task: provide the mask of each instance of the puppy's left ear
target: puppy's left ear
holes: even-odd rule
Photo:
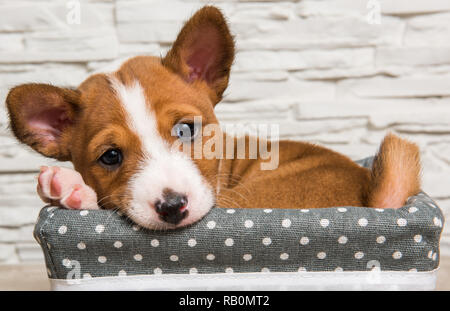
[[[224,17],[218,8],[210,6],[205,6],[194,14],[194,16],[184,25],[171,49],[163,60],[164,65],[174,72],[180,75],[183,79],[189,83],[205,83],[208,87],[208,93],[214,104],[218,103],[222,98],[223,93],[228,85],[230,71],[234,58],[234,41]]]

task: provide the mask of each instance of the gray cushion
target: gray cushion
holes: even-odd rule
[[[35,237],[43,249],[50,278],[67,279],[68,273],[80,277],[93,277],[163,273],[167,274],[247,272],[340,271],[368,271],[375,267],[385,271],[431,271],[439,266],[439,242],[444,220],[441,210],[423,191],[416,196],[410,198],[405,206],[398,210],[357,207],[340,207],[316,209],[278,209],[274,206],[266,206],[260,209],[213,208],[207,216],[192,226],[172,231],[161,232],[148,230],[138,227],[116,212],[108,210],[81,211],[49,207],[42,208],[35,230]],[[359,162],[367,167],[371,164],[371,159]]]

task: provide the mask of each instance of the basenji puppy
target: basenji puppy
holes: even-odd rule
[[[416,145],[391,134],[386,136],[370,170],[359,166],[345,156],[311,143],[287,141],[276,142],[278,149],[278,168],[271,170],[262,170],[260,165],[266,160],[250,157],[250,147],[245,147],[246,158],[233,157],[237,152],[219,151],[220,157],[195,157],[192,149],[185,151],[183,143],[206,145],[211,135],[198,135],[206,126],[219,124],[213,109],[221,100],[227,86],[235,52],[234,41],[223,15],[216,7],[206,6],[198,11],[183,27],[165,57],[138,56],[126,61],[116,72],[91,76],[76,89],[63,88],[45,84],[26,84],[15,87],[9,92],[6,101],[12,131],[18,139],[43,155],[62,161],[72,161],[75,170],[59,167],[42,167],[38,180],[38,193],[44,201],[71,209],[118,209],[142,227],[154,229],[170,229],[189,225],[201,219],[213,206],[249,208],[320,208],[336,206],[361,206],[381,208],[400,208],[409,196],[419,193],[420,185],[419,151]],[[263,143],[257,138],[245,136],[244,143]],[[213,134],[224,140],[229,136],[218,130]],[[201,124],[194,122],[194,118],[201,118]],[[268,142],[268,147],[273,147],[275,142]],[[232,142],[237,144],[238,139],[233,137]]]

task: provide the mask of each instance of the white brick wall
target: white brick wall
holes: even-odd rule
[[[450,2],[446,0],[380,0],[382,16],[380,25],[368,24],[368,0],[323,0],[281,1],[259,0],[235,1],[127,0],[81,1],[81,24],[69,25],[66,20],[68,0],[0,0],[0,102],[4,102],[8,89],[16,84],[28,82],[46,82],[67,86],[76,86],[92,72],[120,59],[138,54],[164,54],[185,19],[204,3],[214,3],[224,10],[236,35],[238,51],[230,85],[223,103],[217,107],[218,117],[225,122],[280,122],[282,138],[300,139],[320,143],[357,159],[373,154],[385,133],[390,130],[416,141],[422,148],[424,189],[436,199],[448,216],[450,211]],[[42,204],[35,193],[35,177],[39,165],[55,162],[36,155],[13,140],[6,127],[6,116],[2,104],[0,113],[0,263],[24,262],[42,259],[41,253],[31,235],[34,221]],[[442,243],[443,251],[450,254],[450,231],[446,230]]]

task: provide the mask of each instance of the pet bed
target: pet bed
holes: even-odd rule
[[[124,216],[110,210],[67,210],[54,207],[45,207],[41,210],[35,229],[34,235],[44,252],[49,279],[54,290],[239,290],[429,290],[434,289],[439,261],[439,242],[444,220],[441,210],[424,192],[408,199],[404,207],[397,210],[356,207],[340,207],[316,209],[280,209],[270,206],[260,209],[213,208],[207,216],[193,226],[171,231],[154,231],[141,228],[133,224]],[[358,162],[366,167],[371,164],[370,158]]]

